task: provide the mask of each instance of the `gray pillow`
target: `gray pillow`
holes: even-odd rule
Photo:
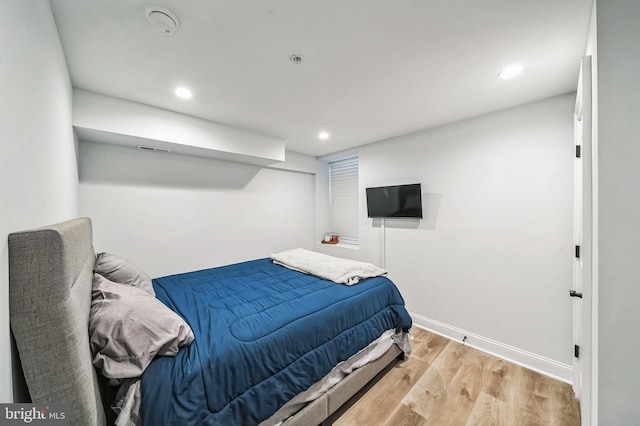
[[[155,292],[153,288],[151,278],[139,267],[129,260],[119,255],[108,253],[99,253],[96,258],[94,269],[95,272],[114,282],[129,285],[140,288],[155,297]]]
[[[175,356],[180,348],[190,344],[195,339],[192,330],[182,318],[154,297],[139,288],[113,282],[98,274],[94,274],[93,283],[93,298],[91,307],[89,328],[91,349],[94,356],[93,363],[97,368],[101,369],[104,376],[111,379],[117,379],[139,377],[156,355]]]

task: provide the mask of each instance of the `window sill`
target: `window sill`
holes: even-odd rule
[[[340,242],[336,244],[324,244],[320,242],[317,242],[316,245],[319,245],[323,247],[334,247],[352,250],[359,250],[359,245],[354,244],[340,243]]]

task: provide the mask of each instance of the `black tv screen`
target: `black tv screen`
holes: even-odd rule
[[[423,218],[422,209],[421,184],[410,184],[408,185],[402,185],[366,188],[368,217],[375,218]]]

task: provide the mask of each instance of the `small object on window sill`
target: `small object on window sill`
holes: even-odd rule
[[[323,244],[328,244],[333,245],[338,244],[338,243],[337,239],[336,241],[331,240],[329,241],[324,241],[324,240],[320,242]]]

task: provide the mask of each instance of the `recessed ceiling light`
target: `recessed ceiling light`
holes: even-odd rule
[[[322,140],[327,140],[329,137],[330,136],[328,132],[323,131],[318,134],[318,138]]]
[[[193,95],[192,94],[191,90],[185,87],[180,87],[175,90],[175,95],[183,99],[191,99]]]
[[[520,64],[513,64],[506,67],[498,73],[498,76],[503,79],[508,79],[512,78],[516,76],[522,72],[523,68]]]

